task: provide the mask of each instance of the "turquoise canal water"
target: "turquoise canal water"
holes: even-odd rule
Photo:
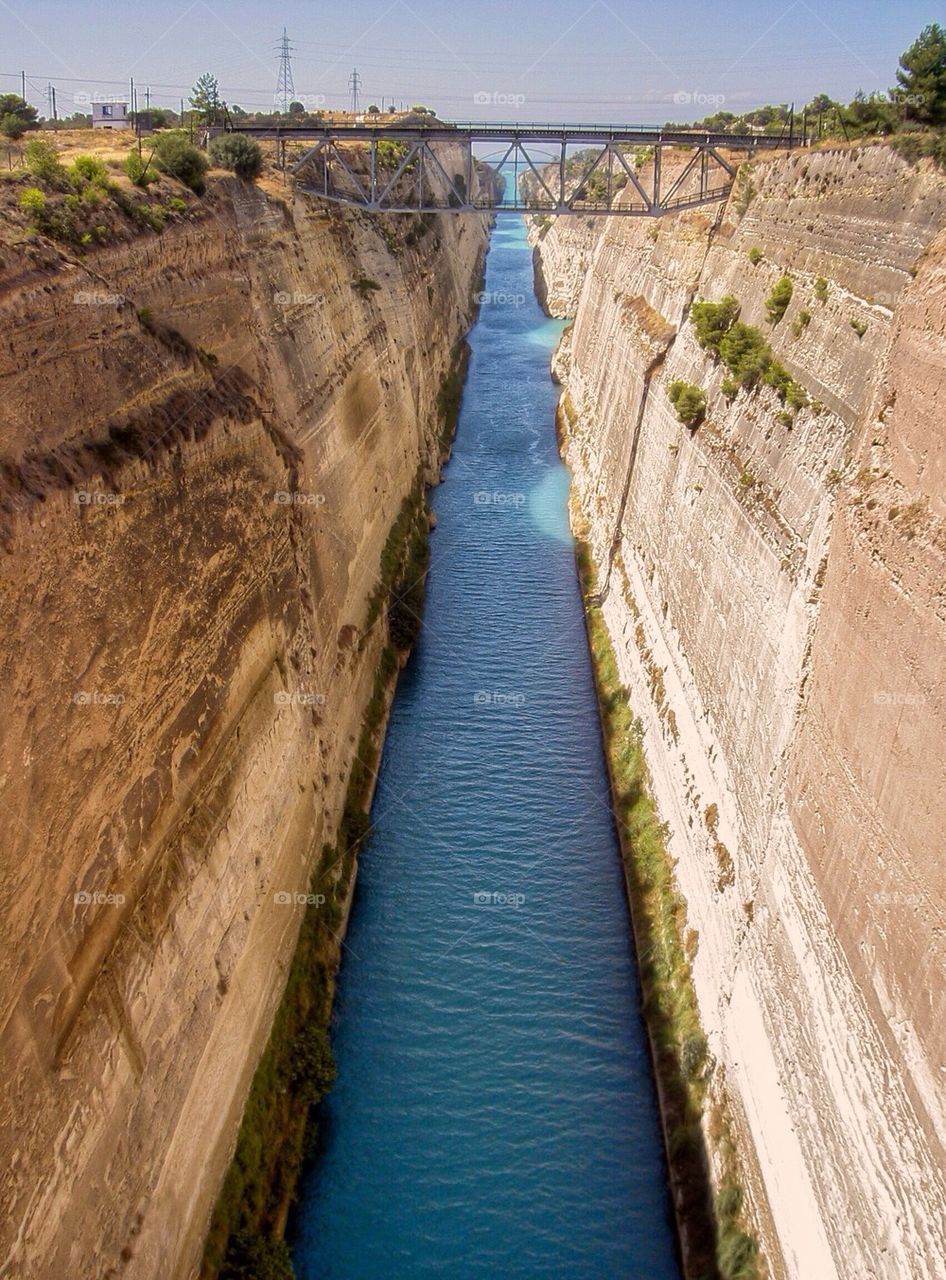
[[[333,1036],[340,1075],[324,1109],[323,1149],[304,1181],[292,1231],[296,1269],[305,1280],[546,1280],[675,1280],[679,1277],[649,1055],[640,1018],[636,974],[566,512],[568,476],[557,455],[549,358],[562,326],[543,317],[532,292],[531,255],[521,220],[503,214],[495,227],[454,455],[432,502],[436,515],[424,632],[396,695],[343,961]]]

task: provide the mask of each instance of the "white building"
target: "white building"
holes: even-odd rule
[[[91,104],[92,128],[103,128],[122,129],[131,127],[131,121],[128,116],[128,102],[102,102],[96,101]]]

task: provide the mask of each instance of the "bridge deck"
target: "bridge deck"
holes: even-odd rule
[[[568,145],[611,143],[645,146],[695,146],[742,150],[782,149],[802,144],[799,135],[737,134],[696,130],[670,130],[648,126],[504,122],[468,123],[420,125],[376,125],[360,124],[283,126],[232,123],[228,131],[275,140],[376,142],[380,140],[466,143],[508,141],[564,143]]]
[[[736,176],[736,162],[723,153],[771,151],[801,144],[802,139],[761,134],[730,134],[621,125],[523,123],[391,124],[359,123],[336,125],[236,125],[234,131],[276,140],[285,167],[288,143],[297,140],[307,145],[292,165],[300,191],[317,199],[359,207],[372,212],[443,212],[500,211],[531,213],[633,216],[657,216],[726,200]],[[501,182],[480,180],[486,158],[495,171],[513,171],[514,188],[507,201]],[[683,148],[685,159],[666,162],[671,172],[665,182],[662,156]],[[493,151],[486,157],[475,152],[476,144],[491,144]],[[650,152],[650,173],[645,184],[642,168]]]

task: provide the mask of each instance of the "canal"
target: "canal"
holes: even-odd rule
[[[562,326],[544,317],[533,295],[531,256],[521,218],[500,215],[494,231],[454,454],[432,504],[436,516],[423,635],[396,694],[343,960],[332,1032],[340,1075],[324,1107],[322,1151],[303,1181],[292,1233],[296,1271],[307,1280],[488,1280],[675,1280],[679,1276],[650,1058],[640,1014],[637,979],[566,510],[569,477],[557,454],[549,360]]]

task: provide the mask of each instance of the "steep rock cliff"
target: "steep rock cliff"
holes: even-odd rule
[[[3,597],[7,627],[2,648],[3,946],[3,1274],[17,1277],[193,1275],[252,1076],[282,991],[303,908],[287,897],[305,892],[314,858],[333,839],[384,636],[370,610],[386,536],[419,472],[432,481],[439,465],[440,389],[468,323],[486,235],[480,219],[376,221],[218,178],[202,201],[189,199],[160,236],[115,223],[108,244],[81,259],[44,239],[7,237],[0,250]]]
[[[573,521],[591,547],[604,613],[634,711],[643,723],[650,771],[697,945],[693,978],[717,1067],[713,1087],[727,1098],[737,1131],[753,1216],[774,1274],[805,1278],[942,1276],[946,1191],[944,1147],[944,889],[941,846],[946,715],[942,687],[946,550],[942,485],[945,451],[936,415],[944,394],[943,224],[946,217],[946,181],[880,147],[807,154],[758,164],[727,207],[653,221],[610,219],[595,234],[566,220],[532,235],[552,310],[576,316],[558,354],[565,456],[574,473]],[[726,398],[719,390],[724,371],[699,348],[688,315],[693,299],[736,296],[743,321],[761,329],[810,404],[794,413],[767,387]],[[701,386],[708,396],[706,420],[693,432],[681,425],[666,393],[675,378]],[[780,324],[767,324],[764,301],[784,272],[793,279],[793,300]],[[584,276],[572,269],[576,237],[591,266]]]

